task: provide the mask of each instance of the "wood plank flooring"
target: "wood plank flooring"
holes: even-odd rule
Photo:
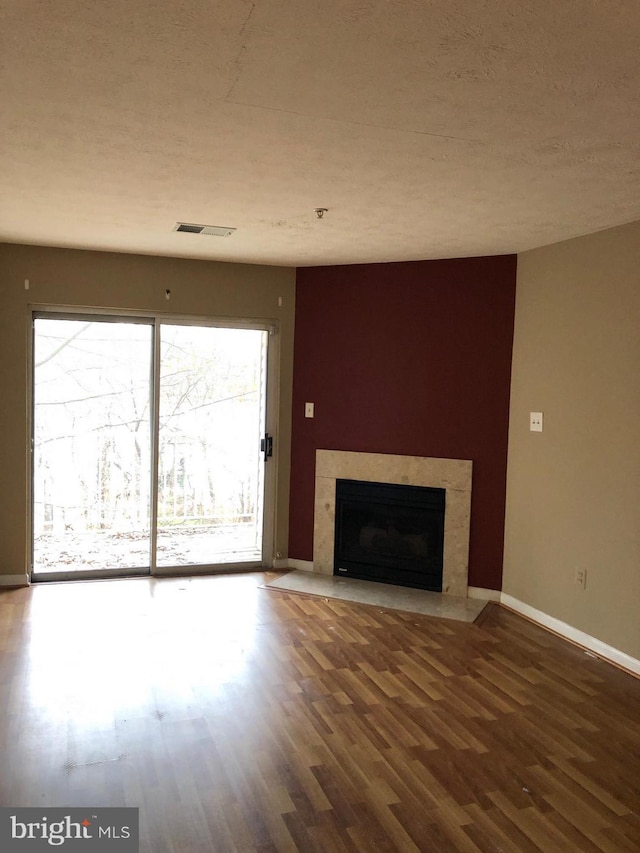
[[[264,573],[231,576],[54,584],[0,592],[0,806],[139,806],[142,851],[153,853],[341,851],[640,851],[640,682],[498,606],[491,604],[478,625],[262,588]]]

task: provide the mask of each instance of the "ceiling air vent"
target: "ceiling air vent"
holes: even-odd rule
[[[175,231],[196,234],[201,234],[224,237],[229,236],[236,230],[235,228],[219,226],[212,226],[197,224],[177,222],[173,230]]]

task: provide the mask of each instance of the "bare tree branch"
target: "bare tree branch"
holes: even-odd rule
[[[55,356],[69,345],[85,331],[86,331],[92,323],[87,323],[73,335],[69,338],[65,340],[52,352],[44,359],[35,364],[35,367],[38,368],[54,358]]]

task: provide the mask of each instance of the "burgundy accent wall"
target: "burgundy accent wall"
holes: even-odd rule
[[[298,269],[296,285],[289,558],[313,560],[313,522],[316,449],[331,449],[473,460],[469,585],[501,589],[502,573],[510,380],[515,301],[516,255],[477,258]],[[315,419],[304,418],[304,402],[315,403]]]

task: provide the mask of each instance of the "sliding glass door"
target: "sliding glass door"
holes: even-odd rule
[[[260,561],[262,553],[264,470],[260,449],[260,437],[265,433],[265,407],[267,332],[253,329],[199,327],[162,324],[160,334],[159,433],[157,541],[156,562],[159,567]]]
[[[38,314],[33,323],[33,452],[32,575],[34,579],[136,574],[198,566],[261,564],[263,554],[265,467],[259,441],[265,433],[268,335],[264,329],[207,326],[140,318]]]
[[[121,320],[117,321],[37,317],[34,322],[33,489],[33,574],[149,568],[150,538],[150,424],[151,402],[150,371],[153,325]]]

